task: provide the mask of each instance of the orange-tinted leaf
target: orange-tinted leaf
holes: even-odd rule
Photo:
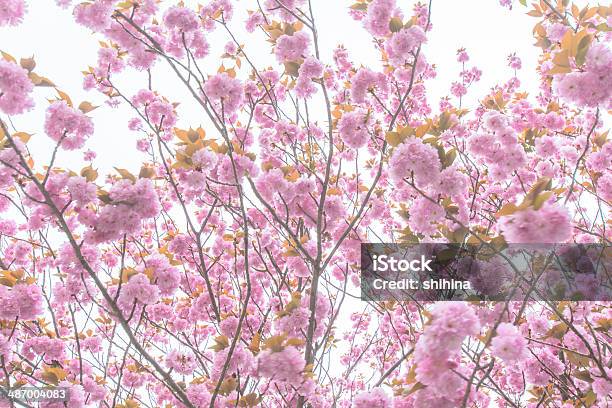
[[[73,104],[70,97],[64,92],[58,89],[56,89],[57,92],[60,98],[65,101],[71,108],[73,105]]]
[[[93,105],[90,102],[84,101],[79,105],[78,109],[85,114],[92,111],[98,107]]]
[[[25,69],[29,72],[34,71],[32,70],[36,67],[36,63],[33,56],[32,58],[28,58],[24,59],[25,58],[20,59],[20,63],[21,67]]]

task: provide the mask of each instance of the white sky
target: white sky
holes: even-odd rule
[[[95,164],[103,175],[115,166],[136,170],[144,157],[135,148],[136,140],[141,136],[128,130],[125,123],[133,116],[126,105],[113,109],[103,104],[105,97],[95,91],[85,92],[82,88],[82,71],[96,63],[99,37],[73,21],[70,9],[64,10],[56,6],[54,0],[38,0],[31,2],[24,22],[16,28],[0,28],[0,48],[18,58],[34,55],[37,63],[36,72],[53,80],[58,87],[68,93],[76,104],[84,100],[103,106],[91,113],[95,126],[95,133],[85,146],[99,154]],[[464,99],[464,106],[471,107],[494,84],[508,79],[512,73],[506,64],[506,55],[516,51],[523,61],[523,69],[518,75],[526,89],[537,90],[535,68],[539,49],[532,46],[534,41],[530,31],[536,20],[525,15],[526,9],[519,5],[511,12],[498,5],[496,0],[434,0],[432,11],[433,28],[424,51],[427,60],[438,65],[438,77],[427,83],[434,111],[440,97],[448,94],[450,84],[458,77],[459,65],[456,61],[456,49],[466,47],[471,57],[469,64],[477,65],[483,72],[482,80]],[[336,44],[344,44],[350,52],[352,60],[360,64],[376,67],[379,59],[370,45],[369,36],[359,23],[351,19],[346,12],[352,2],[340,0],[312,0],[320,36],[322,56],[325,63],[331,63],[332,51]],[[35,92],[37,107],[29,113],[15,117],[14,122],[18,130],[36,134],[29,145],[38,163],[47,162],[52,144],[43,132],[45,97],[54,97],[53,89],[39,87]],[[179,110],[181,127],[197,126],[203,123],[202,115],[177,83],[163,62],[157,62],[153,85],[173,101],[182,101]],[[238,38],[246,42],[247,51],[263,68],[273,62],[268,43],[263,41],[263,36],[257,36],[256,45],[252,35],[240,28],[247,15],[237,9],[233,23]],[[220,30],[208,38],[213,52],[206,60],[211,70],[219,66],[220,49],[229,38]],[[130,95],[146,85],[146,76],[132,71],[121,75],[122,90]],[[62,152],[57,163],[77,171],[82,167],[81,154]],[[255,8],[255,1],[237,1],[237,7]],[[410,15],[413,2],[402,1],[405,15]],[[163,7],[177,3],[164,1]],[[196,1],[185,1],[195,5]]]

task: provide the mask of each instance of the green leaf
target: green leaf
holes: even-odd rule
[[[88,167],[84,167],[79,174],[83,177],[85,177],[88,182],[92,182],[97,179],[98,175],[98,172],[90,166],[86,166]]]
[[[393,131],[391,131],[386,133],[385,139],[389,145],[395,147],[397,146],[404,141],[406,137],[402,137],[402,136],[399,132]]]
[[[366,3],[356,3],[349,7],[352,8],[350,9],[361,11],[367,11],[367,7],[368,7]]]
[[[591,374],[587,371],[575,370],[573,373],[574,377],[586,382],[591,383],[594,381],[590,375]]]
[[[418,382],[409,390],[407,395],[409,395],[413,393],[422,389],[426,388],[427,386],[419,382]]]
[[[569,328],[567,326],[565,323],[561,322],[551,328],[546,335],[545,338],[552,337],[561,340]]]
[[[583,403],[588,407],[591,407],[597,400],[597,395],[591,390],[589,390],[585,396],[585,397],[582,398]]]
[[[115,170],[121,175],[123,179],[127,179],[133,182],[136,182],[136,177],[127,170],[125,169],[115,167]]]
[[[298,71],[300,67],[300,64],[290,61],[292,62],[286,62],[284,63],[285,67],[285,74],[295,77],[299,76],[298,75]]]
[[[214,339],[215,343],[214,345],[209,348],[215,351],[218,352],[228,347],[229,347],[229,340],[226,335],[222,335],[218,336]]]
[[[398,17],[394,17],[390,20],[389,24],[389,28],[391,32],[398,32],[403,28],[403,24],[402,20]]]
[[[451,166],[454,162],[457,156],[457,151],[453,148],[447,152],[446,153],[444,159],[442,162],[443,169]]]
[[[587,53],[591,43],[592,37],[589,35],[582,37],[577,46],[577,49],[575,58],[577,66],[582,66],[585,62]]]
[[[538,195],[534,200],[533,204],[533,208],[536,210],[540,209],[545,202],[553,195],[553,191],[547,191]]]

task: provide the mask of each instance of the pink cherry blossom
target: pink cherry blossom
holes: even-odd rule
[[[93,135],[93,124],[90,118],[81,112],[69,106],[66,101],[55,101],[47,110],[45,125],[45,131],[51,138],[62,145],[65,149],[72,150],[82,147],[89,136]]]
[[[526,209],[509,216],[505,216],[500,219],[500,228],[508,242],[519,243],[546,243],[565,242],[571,235],[571,231],[570,216],[567,209],[558,204],[546,204],[538,210],[532,209]]]
[[[196,30],[199,26],[196,14],[188,8],[184,7],[172,7],[168,9],[164,15],[164,24],[169,28],[176,28],[184,32],[190,32]]]
[[[355,103],[364,103],[367,92],[373,90],[376,86],[376,90],[386,92],[386,84],[382,75],[365,68],[361,68],[354,76],[352,79],[351,98]]]
[[[369,407],[374,408],[391,408],[393,405],[391,399],[385,392],[382,388],[378,387],[369,391],[363,392],[357,395],[354,402],[353,407],[356,408],[367,408]]]
[[[389,163],[391,174],[395,183],[399,184],[404,179],[413,177],[416,182],[421,185],[429,184],[438,178],[441,168],[437,151],[430,145],[424,144],[420,139],[409,137],[395,149]]]
[[[345,113],[339,121],[338,126],[338,130],[341,138],[347,145],[353,148],[359,148],[364,146],[369,138],[368,130],[369,114],[361,111],[354,111]]]
[[[403,29],[393,34],[388,42],[388,49],[391,59],[398,65],[402,65],[410,60],[411,53],[427,39],[422,28],[418,26],[411,26],[413,27]]]
[[[19,318],[25,320],[30,320],[34,319],[43,312],[42,307],[42,293],[40,287],[34,284],[17,284],[11,289],[7,289],[3,286],[0,286],[0,314],[4,319],[13,320]]]
[[[4,60],[0,60],[0,110],[7,114],[12,115],[23,113],[33,107],[34,103],[30,95],[33,88],[33,83],[29,80],[27,71],[15,64]]]
[[[228,74],[223,73],[210,77],[205,86],[206,93],[212,100],[220,105],[225,114],[231,114],[237,110],[243,99],[243,91],[241,82],[237,79],[231,78]]]
[[[295,61],[304,56],[308,50],[310,42],[310,38],[305,31],[300,31],[290,35],[284,34],[277,39],[275,51],[275,55],[280,62],[284,62]]]
[[[176,350],[171,350],[166,356],[166,365],[171,369],[181,374],[191,374],[196,366],[196,360],[194,355],[190,353],[183,353]]]
[[[302,354],[293,346],[286,346],[283,350],[279,351],[268,350],[261,353],[258,356],[257,370],[260,375],[274,381],[284,382],[295,385],[299,385],[302,380],[302,371],[304,370],[305,364]]]
[[[497,335],[491,340],[491,349],[493,354],[498,357],[507,362],[521,361],[529,357],[527,349],[527,342],[525,339],[511,323],[501,323],[496,330]]]
[[[374,35],[379,36],[383,36],[389,33],[389,22],[396,6],[394,0],[375,0],[369,4],[365,21],[366,28]]]
[[[26,9],[25,1],[21,0],[0,0],[0,26],[3,26],[7,25],[11,26],[16,25],[22,22]]]
[[[95,0],[94,2],[88,3],[82,3],[76,6],[74,10],[75,20],[80,24],[89,28],[94,31],[102,31],[110,27],[111,21],[111,16],[113,8],[112,2],[108,0]]]

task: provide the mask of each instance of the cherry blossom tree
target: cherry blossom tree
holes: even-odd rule
[[[541,51],[538,90],[520,87],[521,60],[515,53],[508,56],[508,77],[479,98],[476,110],[462,105],[482,76],[464,48],[457,51],[458,76],[436,107],[427,102],[428,88],[435,87],[436,67],[428,62],[428,35],[435,24],[435,1],[358,0],[345,8],[369,35],[380,62],[356,61],[340,43],[325,61],[311,0],[207,1],[200,5],[151,0],[90,0],[78,4],[57,0],[58,6],[71,9],[76,23],[88,28],[97,40],[98,59],[66,70],[83,71],[85,89],[104,96],[108,108],[123,106],[133,113],[125,128],[126,150],[134,146],[148,157],[137,175],[123,168],[99,178],[95,151],[87,150],[87,141],[94,136],[95,105],[87,101],[72,101],[69,91],[38,71],[30,49],[18,57],[3,53],[0,68],[0,381],[6,391],[28,386],[69,388],[69,401],[42,401],[40,407],[485,407],[606,407],[612,394],[610,331],[612,319],[608,301],[361,302],[359,298],[361,242],[469,242],[498,249],[512,243],[595,243],[609,246],[612,197],[612,147],[605,126],[612,99],[612,53],[609,42],[612,7],[542,0],[529,6],[502,1],[502,6],[522,8],[533,17],[535,44]],[[36,1],[0,0],[0,25],[17,26]],[[14,126],[12,119],[36,106],[47,105],[43,136]],[[157,71],[171,72],[176,87],[186,91],[186,100],[171,100],[158,89]],[[28,147],[46,136],[55,145],[49,162],[41,163]],[[79,151],[88,165],[79,169],[59,167],[57,157]],[[580,290],[591,295],[610,286],[609,273],[584,282]],[[125,75],[136,73],[148,86],[135,92],[121,84]],[[199,122],[181,126],[184,106],[198,110]],[[263,47],[273,52],[268,65],[259,66],[252,52]],[[248,8],[247,21],[234,18],[237,8]],[[15,402],[0,398],[0,406],[18,406]],[[210,38],[224,39],[219,52]],[[601,260],[609,269],[610,251]],[[500,279],[492,267],[489,279]]]

